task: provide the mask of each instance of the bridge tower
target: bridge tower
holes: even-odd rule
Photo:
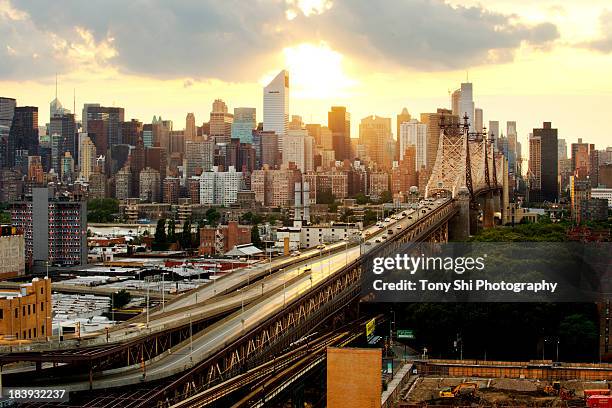
[[[469,224],[469,234],[475,234],[477,230],[478,220],[482,213],[483,227],[488,228],[495,226],[494,218],[495,212],[501,212],[504,205],[502,193],[504,182],[507,178],[507,167],[504,156],[494,149],[494,134],[488,134],[485,127],[482,132],[470,132],[467,115],[463,117],[463,123],[445,123],[443,117],[440,124],[441,134],[439,141],[438,149],[432,172],[425,189],[425,197],[450,196],[457,200],[458,205],[463,209],[459,211],[459,217],[468,217],[468,221],[457,221],[453,226],[461,230],[455,233],[451,231],[451,235],[458,238],[464,235],[463,227]],[[467,193],[469,197],[469,207],[466,211],[461,207],[463,202],[459,192]]]

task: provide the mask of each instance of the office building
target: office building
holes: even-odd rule
[[[331,133],[331,145],[330,147],[335,153],[336,160],[351,160],[350,131],[350,114],[346,111],[346,107],[338,106],[333,106],[328,113],[328,128]],[[329,133],[325,136],[329,137]]]
[[[289,118],[289,72],[283,69],[268,85],[264,87],[263,94],[263,130],[269,132],[274,132],[278,138],[278,148],[282,152],[282,139],[287,134]]]
[[[261,131],[257,131],[257,137],[259,140],[259,150],[261,154],[260,164],[262,168],[265,164],[266,165],[273,169],[279,166],[280,162],[279,153],[280,150],[279,145],[280,141],[278,136],[275,132]]]
[[[122,131],[122,122],[124,122],[124,108],[116,107],[106,107],[95,104],[85,104],[83,112],[83,118],[84,122],[88,127],[83,129],[88,133],[95,134],[94,140],[97,147],[99,140],[101,145],[111,146],[117,144],[123,143],[121,135]],[[101,121],[103,126],[97,125],[94,130],[89,128],[91,121]]]
[[[558,152],[557,129],[551,127],[551,122],[544,122],[542,128],[533,128],[533,138],[539,138],[539,157],[541,197],[543,201],[555,202],[559,199],[558,184]],[[530,151],[530,161],[532,157]]]
[[[35,278],[29,283],[24,283],[13,289],[3,289],[0,293],[0,335],[5,340],[48,340],[52,335],[52,297],[51,280],[47,278]]]
[[[414,146],[416,154],[415,161],[415,166],[414,170],[417,171],[423,166],[427,166],[428,157],[427,156],[427,125],[419,122],[415,119],[410,120],[410,121],[402,123],[400,127],[400,131],[398,139],[399,143],[399,161],[405,160],[405,152],[408,147]]]
[[[474,126],[475,122],[474,117],[474,113],[475,107],[473,97],[473,88],[472,83],[462,83],[459,101],[459,114],[461,121],[466,115],[468,118],[468,122],[470,126],[470,132],[474,131]]]
[[[568,153],[566,140],[564,139],[558,139],[558,160],[562,160],[568,158],[567,152]]]
[[[489,137],[489,139],[493,139],[493,143],[497,148],[497,140],[500,136],[500,134],[499,121],[489,121],[488,131]]]
[[[96,166],[96,147],[89,137],[85,136],[81,141],[80,148],[79,147],[80,153],[79,157],[80,161],[80,169],[81,177],[86,181],[88,181],[90,176],[93,172]]]
[[[27,168],[27,157],[30,155],[38,155],[39,151],[38,111],[38,107],[27,106],[23,107],[15,107],[8,140],[8,166],[15,167],[23,171]]]
[[[9,138],[16,106],[16,100],[12,98],[0,97],[0,168],[10,167],[13,159],[10,155]]]
[[[451,110],[452,114],[457,116],[461,116],[460,109],[461,89],[457,89],[451,93]]]
[[[324,192],[329,194],[330,193],[337,199],[343,199],[348,197],[349,189],[349,178],[347,172],[333,168],[333,169],[325,171],[309,172],[303,175],[303,182],[308,183],[310,191],[309,193],[311,202],[315,204],[320,194]]]
[[[479,133],[483,133],[484,129],[483,114],[483,110],[480,108],[475,108],[474,113],[474,120],[475,132]]]
[[[392,157],[388,157],[388,152],[386,148],[389,142],[393,142],[391,130],[391,118],[387,118],[376,116],[369,116],[362,119],[359,128],[359,133],[360,144],[364,145],[370,161],[376,163],[379,167],[390,168],[391,166]]]
[[[240,107],[238,108],[234,108],[234,115],[233,122],[231,126],[231,139],[239,139],[243,143],[253,143],[252,132],[257,128],[256,117],[256,108]]]
[[[195,117],[194,113],[188,113],[186,117],[186,123],[184,135],[186,143],[188,141],[194,141],[197,135],[197,131],[195,121]]]
[[[123,144],[131,145],[135,147],[143,130],[143,123],[135,119],[130,120],[132,121],[120,122],[120,128],[121,134],[120,138]]]
[[[26,238],[26,261],[29,265],[48,262],[59,265],[82,265],[87,263],[87,244],[86,240],[87,222],[87,207],[85,201],[72,201],[54,198],[49,188],[33,188],[31,196],[26,197],[26,200],[14,202],[10,205],[12,224],[23,231]]]
[[[61,173],[60,167],[62,158],[65,152],[70,152],[72,157],[76,156],[75,142],[76,134],[76,127],[74,115],[69,113],[59,116],[55,116],[50,119],[49,130],[51,138],[51,166],[54,170],[56,174],[60,175]]]
[[[213,108],[210,114],[210,119],[209,123],[210,129],[210,136],[216,144],[225,143],[229,143],[231,139],[233,118],[232,114],[228,113],[227,105],[222,100],[218,99],[213,102]]]

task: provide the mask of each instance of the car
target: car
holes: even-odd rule
[[[298,251],[295,251],[290,255],[295,257],[296,256],[298,256],[302,254]]]
[[[384,235],[381,237],[383,240],[387,238],[387,237],[388,236]]]
[[[390,222],[391,221],[390,218],[385,218],[384,221],[386,222]]]
[[[406,216],[406,212],[402,212],[403,213],[401,214],[404,218]]]
[[[371,245],[371,242],[370,241],[366,241],[365,244],[365,245],[369,245],[367,246]]]
[[[380,243],[381,241],[381,239],[376,239],[375,241],[376,243]]]
[[[399,230],[403,229],[402,228],[402,226],[398,225],[396,228]]]
[[[408,219],[412,220],[412,216],[409,216]]]
[[[318,244],[316,248],[319,249],[325,249],[325,245],[321,244],[319,246]]]

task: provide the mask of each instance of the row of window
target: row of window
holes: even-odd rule
[[[35,303],[33,304],[28,304],[26,309],[26,305],[22,305],[22,316],[31,315],[32,313],[36,314],[36,305]],[[19,308],[15,308],[14,311],[14,318],[19,318]],[[40,302],[40,311],[44,313],[44,302]],[[4,315],[4,309],[0,309],[0,320],[4,319],[3,313]],[[41,287],[41,294],[43,293],[43,289]]]
[[[26,330],[23,331],[23,335],[22,339],[24,339],[29,338],[27,339],[36,338],[37,336],[37,329],[35,326],[35,328]],[[45,333],[45,328],[44,324],[42,325],[41,326],[41,332],[40,330],[41,335]],[[15,338],[19,340],[19,333],[15,331]]]

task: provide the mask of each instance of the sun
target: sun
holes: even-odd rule
[[[290,72],[291,93],[292,97],[307,99],[326,99],[342,97],[349,95],[356,82],[346,74],[342,54],[332,50],[326,43],[322,42],[318,44],[305,43],[285,48],[283,52],[286,67]]]

